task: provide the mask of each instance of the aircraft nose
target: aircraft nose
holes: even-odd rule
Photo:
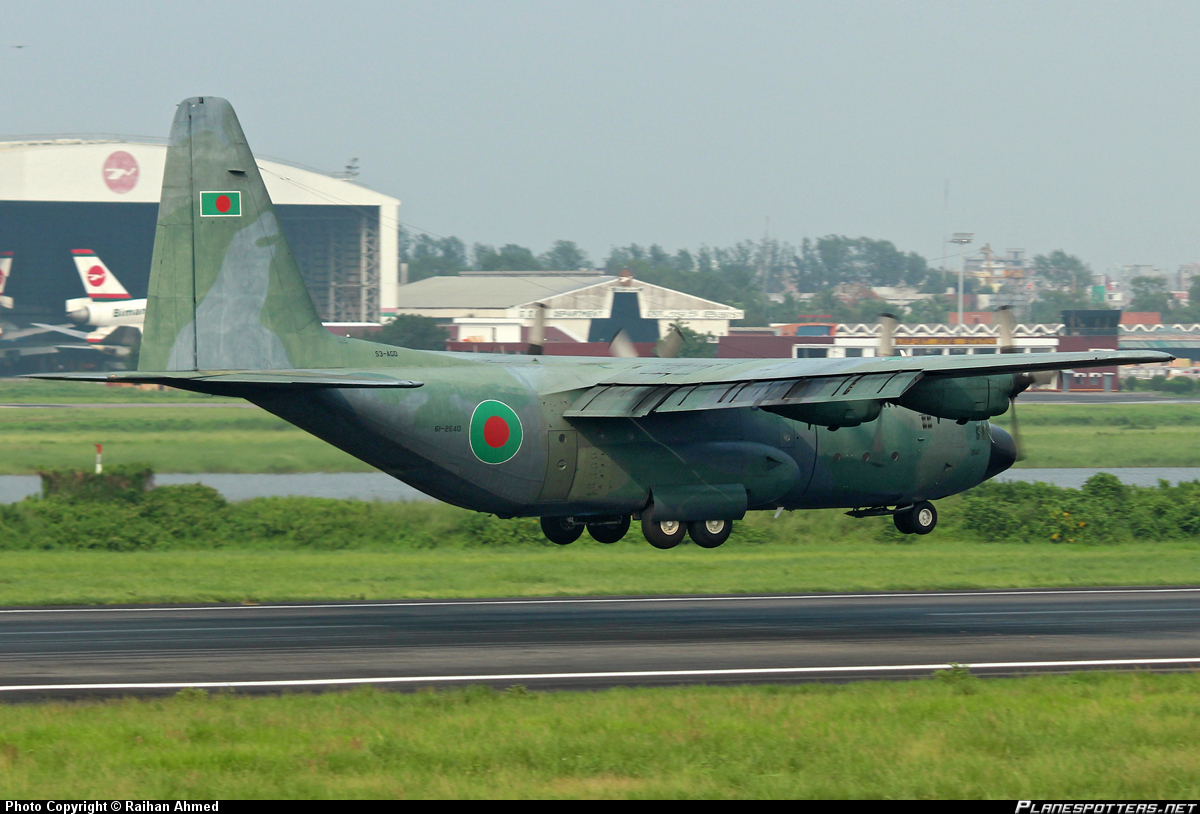
[[[991,429],[991,449],[985,479],[989,479],[1011,467],[1016,461],[1017,451],[1014,439],[1008,432],[992,424]]]

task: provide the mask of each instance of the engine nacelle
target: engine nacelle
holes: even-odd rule
[[[899,405],[916,412],[961,422],[985,420],[1002,414],[1008,410],[1010,399],[1023,388],[1014,373],[989,376],[967,377],[928,377],[919,381],[896,401]]]

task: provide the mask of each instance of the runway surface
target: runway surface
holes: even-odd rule
[[[880,594],[829,594],[740,597],[656,597],[319,603],[260,606],[40,608],[0,609],[0,700],[170,693],[187,686],[274,692],[367,683],[396,689],[471,684],[577,689],[649,684],[782,682],[920,676],[959,662],[981,675],[1088,669],[1200,669],[1200,588],[1158,588]]]

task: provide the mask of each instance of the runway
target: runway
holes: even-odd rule
[[[0,609],[0,700],[170,693],[187,686],[275,692],[369,683],[403,689],[476,683],[546,689],[689,683],[756,683],[921,676],[956,662],[981,675],[1088,669],[1192,669],[1200,666],[1200,588],[1161,588],[724,597],[649,597],[324,603],[245,606],[26,608]]]

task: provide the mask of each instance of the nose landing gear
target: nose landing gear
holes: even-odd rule
[[[934,529],[937,523],[937,513],[932,503],[924,500],[911,506],[893,513],[893,521],[898,530],[907,534],[928,534]]]

